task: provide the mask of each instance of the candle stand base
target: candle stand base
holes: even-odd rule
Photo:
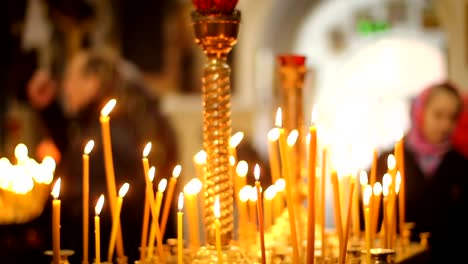
[[[68,258],[74,254],[74,251],[72,250],[60,250],[60,264],[70,264],[70,261],[69,263]],[[49,251],[45,251],[44,254],[51,257],[53,256],[53,251],[51,250],[47,250]],[[50,263],[55,264],[53,261]]]
[[[240,248],[232,245],[227,246],[223,247],[222,254],[223,258],[222,263],[239,264],[244,264],[257,263],[257,261],[248,258],[248,256],[244,254]],[[218,260],[218,254],[215,246],[203,246],[198,250],[193,259],[191,263],[196,264],[215,264],[219,263]]]

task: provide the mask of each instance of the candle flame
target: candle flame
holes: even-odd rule
[[[268,140],[272,142],[277,141],[279,139],[280,133],[279,129],[276,127],[271,129],[270,129],[268,133],[267,134]]]
[[[195,163],[200,165],[201,164],[205,164],[206,162],[207,157],[207,153],[203,150],[200,150],[194,157]]]
[[[119,190],[119,194],[118,192],[119,197],[123,198],[125,196],[129,189],[129,183],[124,183]]]
[[[287,143],[289,147],[294,146],[298,138],[299,133],[298,132],[295,128],[294,130],[292,130],[289,134],[287,138]]]
[[[234,148],[236,148],[240,143],[244,137],[244,133],[240,131],[239,131],[232,136],[229,141],[229,147]]]
[[[54,199],[58,199],[60,193],[61,179],[62,178],[58,178],[55,183],[51,193]]]
[[[174,178],[178,178],[180,176],[182,167],[180,166],[182,165],[176,165],[173,170],[172,175]]]
[[[248,163],[244,160],[242,160],[238,162],[236,169],[236,174],[240,177],[245,177],[247,175],[248,171]]]
[[[395,184],[395,193],[398,195],[400,188],[400,184]]]
[[[249,201],[254,202],[256,202],[258,199],[256,188],[252,187],[249,190]]]
[[[236,161],[235,157],[231,155],[229,157],[229,162],[232,167],[235,165]]]
[[[89,140],[84,149],[84,154],[89,155],[93,149],[95,144],[94,140]]]
[[[145,146],[143,152],[143,158],[147,158],[150,152],[152,147],[152,143],[150,142],[148,142]]]
[[[20,143],[15,147],[14,154],[17,160],[24,160],[28,158],[28,149],[26,145],[22,143]]]
[[[279,178],[275,183],[276,188],[277,192],[281,192],[285,190],[286,183],[284,179],[283,178]]]
[[[214,203],[214,214],[215,218],[219,219],[220,217],[220,205],[219,196],[216,196]]]
[[[260,177],[260,168],[258,164],[256,164],[254,168],[254,177],[256,181],[259,181]]]
[[[189,195],[197,195],[201,190],[203,186],[202,187],[202,182],[197,178],[192,178],[184,187],[184,193],[188,194]]]
[[[360,172],[360,176],[359,178],[361,186],[366,186],[368,183],[368,176],[366,171],[362,171]]]
[[[369,206],[370,199],[372,195],[372,187],[369,185],[368,185],[364,188],[363,195],[363,200],[364,206]]]
[[[52,173],[54,172],[56,167],[56,163],[54,159],[50,156],[45,156],[42,161],[41,163],[47,171]]]
[[[110,99],[107,104],[102,108],[101,112],[101,116],[103,116],[105,117],[109,115],[115,106],[117,102],[116,99]]]
[[[386,173],[387,174],[384,174],[382,181],[382,185],[384,186],[388,185],[386,186],[390,186],[392,182],[392,178],[390,174]]]
[[[273,200],[277,193],[277,191],[275,185],[271,185],[265,190],[264,194],[264,198],[267,200]]]
[[[153,166],[152,165],[148,172],[148,177],[151,183],[152,182],[153,182],[155,176],[156,168]]]
[[[239,200],[242,202],[247,202],[249,199],[250,193],[250,189],[253,188],[249,185],[247,185],[243,187],[239,192]]]
[[[164,192],[167,186],[167,179],[163,178],[163,180],[162,178],[158,185],[158,191],[162,193],[163,192]]]
[[[395,185],[400,185],[402,180],[401,176],[400,171],[397,171],[395,178]]]
[[[282,127],[282,111],[281,107],[278,107],[276,114],[275,122],[275,126],[278,127]]]
[[[104,201],[104,196],[105,195],[101,194],[96,204],[95,208],[95,212],[96,216],[100,216],[99,215],[101,212],[103,207]]]
[[[393,154],[389,154],[388,158],[387,159],[387,165],[389,170],[391,170],[395,169],[396,165],[396,160],[394,155]]]
[[[183,210],[184,202],[184,193],[182,192],[180,192],[178,200],[178,208],[179,212]]]
[[[307,133],[306,138],[306,144],[310,144],[311,138],[311,134],[309,133]]]
[[[383,184],[382,189],[382,193],[384,197],[387,197],[389,193],[389,185],[385,184]]]
[[[382,184],[381,186],[380,182],[376,182],[373,187],[373,192],[374,196],[380,196],[382,192]]]
[[[317,122],[318,118],[318,108],[316,104],[314,104],[312,108],[311,119],[311,124],[315,124]]]

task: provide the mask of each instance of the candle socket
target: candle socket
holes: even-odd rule
[[[74,251],[72,250],[63,249],[65,250],[60,250],[60,264],[70,264],[70,261],[69,263],[68,258],[74,254]],[[52,250],[49,250],[44,252],[44,254],[47,256],[53,256],[53,252]]]

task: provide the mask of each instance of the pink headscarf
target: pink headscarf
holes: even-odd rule
[[[439,144],[432,144],[427,141],[423,134],[424,111],[428,100],[435,87],[440,85],[435,85],[425,89],[415,100],[413,103],[411,113],[411,120],[412,124],[406,140],[410,149],[414,152],[416,160],[424,174],[428,177],[433,175],[440,164],[444,156],[451,148],[451,139],[448,138],[443,142]]]
[[[466,93],[463,97],[464,104],[464,108],[462,112],[453,137],[453,143],[455,148],[464,154],[467,159],[468,159],[468,93]]]

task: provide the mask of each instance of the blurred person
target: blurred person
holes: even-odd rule
[[[465,93],[463,97],[464,104],[464,108],[463,110],[453,137],[454,143],[455,148],[464,154],[467,159],[468,157],[468,93]]]
[[[111,229],[111,220],[104,164],[99,117],[102,107],[112,98],[117,99],[117,105],[110,115],[113,157],[117,190],[125,182],[130,183],[130,189],[124,200],[121,216],[121,223],[126,253],[130,261],[137,259],[140,240],[145,184],[141,161],[143,148],[147,141],[151,141],[153,145],[149,160],[156,168],[155,185],[163,177],[169,178],[177,160],[177,149],[174,132],[166,117],[160,112],[158,98],[152,97],[140,80],[138,71],[111,53],[90,50],[79,52],[68,64],[64,74],[63,87],[59,93],[51,83],[36,86],[29,92],[33,103],[43,107],[48,104],[55,103],[55,112],[49,112],[52,116],[45,115],[43,119],[54,118],[48,124],[53,124],[50,129],[59,129],[51,134],[66,134],[66,139],[61,147],[56,147],[62,157],[56,175],[62,177],[62,190],[60,196],[62,200],[62,248],[74,249],[76,253],[71,259],[72,263],[81,261],[82,239],[81,221],[82,209],[82,172],[81,157],[84,146],[91,138],[95,141],[95,146],[90,156],[90,216],[94,215],[94,204],[101,193],[107,196],[101,219],[102,225],[103,257],[107,251],[106,243]],[[165,238],[175,237],[174,227],[169,219]],[[90,249],[93,249],[93,242],[90,238]],[[59,111],[59,106],[63,106],[63,111]],[[60,119],[60,123],[53,122]],[[61,104],[57,103],[61,98]]]
[[[464,258],[463,250],[467,249],[468,243],[463,239],[468,233],[466,212],[468,208],[468,184],[468,161],[453,147],[451,139],[463,107],[461,95],[454,85],[448,82],[444,82],[427,87],[413,102],[411,112],[411,126],[404,138],[404,156],[406,191],[406,221],[415,223],[411,240],[419,242],[421,232],[430,232],[429,243],[429,263],[450,263],[463,262]],[[387,155],[394,153],[393,149],[380,155],[377,168],[377,177],[381,180],[383,175],[387,172]]]

